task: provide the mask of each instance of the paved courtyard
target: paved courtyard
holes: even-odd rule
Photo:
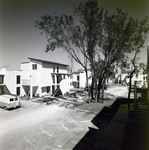
[[[97,114],[92,113],[77,111],[79,110],[68,109],[55,105],[35,104],[31,102],[27,102],[32,104],[30,107],[23,107],[19,109],[9,110],[11,111],[5,111],[1,110],[0,118],[1,122],[0,127],[0,149],[5,150],[32,150],[34,149],[39,150],[44,150],[48,149],[52,150],[57,149],[71,149],[75,146],[88,130],[88,127],[92,127],[97,128],[91,123],[91,119]],[[23,105],[23,100],[22,103]]]
[[[98,129],[91,121],[100,111],[105,105],[108,105],[108,103],[100,104],[98,102],[98,111],[83,110],[83,108],[76,109],[72,109],[63,107],[59,107],[59,106],[54,104],[48,105],[44,103],[38,103],[30,101],[21,100],[22,106],[21,108],[8,111],[6,111],[0,108],[0,121],[1,119],[0,128],[0,149],[5,150],[34,150],[32,149],[39,150],[61,150],[59,149],[68,150],[72,150],[75,146],[83,137],[89,130],[89,128]],[[109,89],[109,92],[117,91],[117,97],[123,94],[126,95],[125,87],[119,87],[117,88],[113,88]]]

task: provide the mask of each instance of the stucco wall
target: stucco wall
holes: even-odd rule
[[[5,83],[12,94],[16,94],[17,92],[17,87],[20,87],[20,96],[23,96],[29,93],[30,93],[30,87],[32,90],[32,94],[42,96],[42,94],[46,94],[48,90],[47,89],[48,86],[51,91],[53,83],[52,79],[53,67],[54,65],[55,67],[55,73],[66,74],[67,74],[67,65],[59,64],[58,63],[44,62],[38,60],[30,59],[30,62],[26,62],[22,63],[21,62],[20,71],[3,71],[5,75],[4,79],[4,83]],[[17,81],[17,75],[20,75],[20,82],[21,83],[17,84],[16,79]],[[57,70],[57,65],[58,67],[58,73]],[[57,86],[56,82],[54,85]],[[33,66],[33,64],[34,65],[34,69]],[[37,64],[37,67],[35,67],[36,66]]]
[[[20,96],[24,95],[25,93],[23,88],[22,87],[22,77],[23,71],[6,71],[4,78],[4,84],[6,85],[9,90],[11,94],[17,94],[17,87],[20,87]],[[17,76],[20,76],[20,82],[18,85],[17,82]]]

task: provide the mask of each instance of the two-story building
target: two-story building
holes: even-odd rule
[[[132,84],[133,86],[134,84],[134,82],[137,81],[137,86],[141,88],[142,87],[147,87],[147,79],[148,75],[147,74],[143,74],[141,70],[140,73],[138,75],[134,73],[132,79],[131,78]],[[121,80],[123,83],[127,83],[128,84],[130,79],[129,78],[130,72],[132,71],[128,70],[123,70],[122,69],[121,74],[120,78],[121,76]]]
[[[71,84],[74,88],[86,88],[86,74],[84,69],[79,69],[79,70],[70,74]],[[89,87],[91,84],[91,80],[92,82],[91,77],[91,72],[88,68],[87,74],[88,72],[88,81]]]
[[[28,57],[29,61],[30,62],[22,62],[19,71],[10,71],[4,70],[4,69],[0,71],[0,75],[4,78],[4,83],[10,91],[12,94],[16,94],[22,96],[27,95],[31,98],[34,96],[39,96],[39,97],[43,96],[47,94],[52,95],[52,93],[60,86],[60,82],[63,78],[64,79],[68,78],[68,74],[67,71],[68,65],[60,63],[49,61],[38,59]]]
[[[10,71],[3,67],[0,71],[0,84],[3,85],[5,84],[10,92],[10,93],[14,94],[19,95],[23,92],[21,86],[21,78],[23,71]]]

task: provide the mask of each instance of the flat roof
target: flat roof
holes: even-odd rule
[[[50,61],[39,59],[28,57],[28,59],[30,59],[42,62],[55,64],[60,65],[67,66],[69,65],[61,63]]]

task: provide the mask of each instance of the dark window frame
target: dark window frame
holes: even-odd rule
[[[32,70],[37,70],[37,64],[32,64]]]
[[[16,77],[16,83],[19,84],[21,83],[21,77],[22,76],[18,75]]]
[[[18,95],[19,97],[20,93],[21,88],[20,87],[16,87],[16,95]]]

